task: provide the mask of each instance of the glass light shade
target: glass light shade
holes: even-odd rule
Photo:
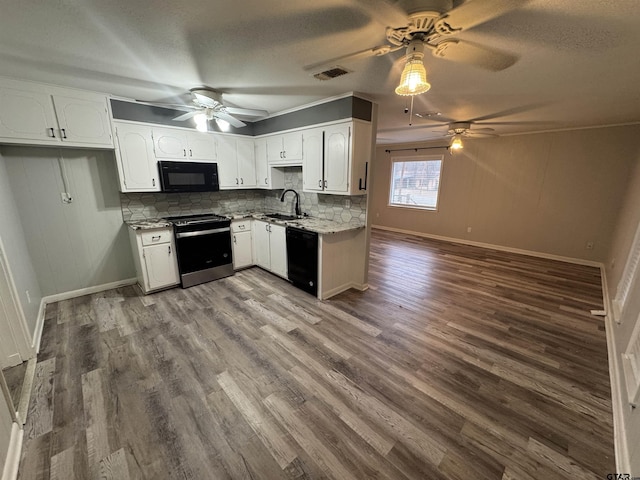
[[[229,122],[225,120],[220,118],[216,118],[215,121],[218,126],[222,131],[226,132],[230,130],[230,124]]]
[[[421,56],[415,56],[407,61],[402,73],[400,83],[395,90],[396,94],[405,96],[409,96],[421,94],[427,92],[431,87],[426,78],[426,71]]]
[[[208,120],[206,115],[202,113],[199,113],[194,116],[194,118],[196,125],[196,129],[201,132],[207,132],[208,130]]]
[[[450,148],[454,150],[459,150],[464,148],[461,137],[460,135],[456,134],[453,139],[450,145]]]

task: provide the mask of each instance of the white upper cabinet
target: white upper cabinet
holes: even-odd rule
[[[155,148],[156,158],[165,159],[191,161],[215,161],[217,156],[215,137],[211,134],[198,132],[190,132],[176,128],[153,128],[154,144]]]
[[[303,156],[303,140],[302,131],[296,131],[283,134],[279,134],[267,137],[267,153],[268,163],[271,165],[288,166],[293,165],[301,165]]]
[[[312,129],[305,131],[304,136],[303,191],[318,192],[341,195],[360,195],[366,193],[368,166],[371,155],[371,144],[372,136],[370,123],[356,120]]]
[[[0,143],[20,143],[25,144],[109,148],[113,147],[107,100],[105,95],[77,90],[67,89],[40,84],[0,78]]]
[[[218,150],[218,170],[220,189],[227,189],[256,188],[256,173],[254,143],[253,138],[249,137],[240,137],[228,135],[216,135]]]
[[[284,188],[284,171],[281,169],[270,167],[267,157],[267,149],[266,138],[259,138],[254,140],[255,161],[256,171],[256,187],[263,189],[279,189]]]
[[[160,191],[159,173],[154,153],[152,131],[151,127],[145,125],[114,122],[114,126],[117,140],[116,157],[122,192],[151,191]]]

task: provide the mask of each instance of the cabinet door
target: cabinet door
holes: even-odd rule
[[[188,148],[186,132],[179,130],[159,128],[153,128],[153,135],[155,150],[155,154],[157,158],[163,158],[177,160],[188,160]]]
[[[270,237],[269,231],[270,223],[255,220],[253,227],[253,236],[254,258],[255,264],[268,270],[271,270]]]
[[[283,135],[282,137],[284,154],[284,159],[287,161],[302,160],[303,156],[303,136],[302,132],[292,132]]]
[[[286,239],[286,228],[283,226],[272,224],[270,226],[270,248],[271,272],[272,272],[287,279],[287,262]]]
[[[323,129],[319,128],[304,131],[303,136],[303,166],[302,170],[303,178],[303,191],[323,191]]]
[[[179,280],[173,249],[170,243],[164,243],[143,248],[143,256],[145,265],[148,290],[152,290],[178,284]]]
[[[232,233],[233,261],[234,269],[242,268],[253,265],[252,239],[252,235],[251,231]]]
[[[346,193],[349,191],[350,131],[350,124],[343,124],[327,127],[325,131],[324,167],[325,193]]]
[[[237,172],[241,188],[256,188],[256,163],[255,158],[254,143],[252,138],[245,139],[243,138],[237,138],[236,141],[237,167]]]
[[[51,97],[48,93],[24,90],[0,84],[0,137],[7,141],[22,139],[36,141],[36,143],[56,144],[61,141],[59,136]]]
[[[113,146],[106,97],[101,95],[96,95],[91,98],[85,94],[86,99],[63,95],[54,95],[53,100],[55,107],[55,111],[59,126],[59,134],[63,142],[109,147]]]
[[[269,163],[281,163],[283,160],[283,155],[284,153],[282,135],[274,135],[266,138],[267,152],[267,158]]]
[[[256,172],[257,187],[262,188],[269,188],[269,173],[270,169],[268,165],[266,139],[262,138],[254,140],[254,148]]]
[[[118,161],[118,167],[122,192],[149,191],[160,191],[160,184],[158,180],[158,171],[157,164],[154,154],[152,132],[151,128],[143,125],[121,124],[115,124],[117,143],[116,157]]]
[[[216,135],[217,150],[218,154],[217,162],[218,168],[219,184],[221,189],[232,189],[239,188],[238,168],[235,137],[223,135]]]
[[[215,161],[216,159],[216,145],[215,138],[212,134],[196,132],[187,134],[188,154],[188,158],[191,160],[206,161],[204,160]]]

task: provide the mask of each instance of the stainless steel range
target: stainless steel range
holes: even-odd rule
[[[200,214],[186,216],[164,217],[173,224],[176,244],[176,251],[182,288],[189,287],[228,276],[233,275],[232,251],[230,227],[230,219],[214,214]]]

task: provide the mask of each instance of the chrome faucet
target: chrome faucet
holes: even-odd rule
[[[280,198],[280,202],[284,202],[284,198],[286,193],[289,192],[293,192],[295,195],[295,212],[296,216],[301,216],[301,212],[299,204],[299,193],[292,189],[287,189],[285,190],[284,190]]]

